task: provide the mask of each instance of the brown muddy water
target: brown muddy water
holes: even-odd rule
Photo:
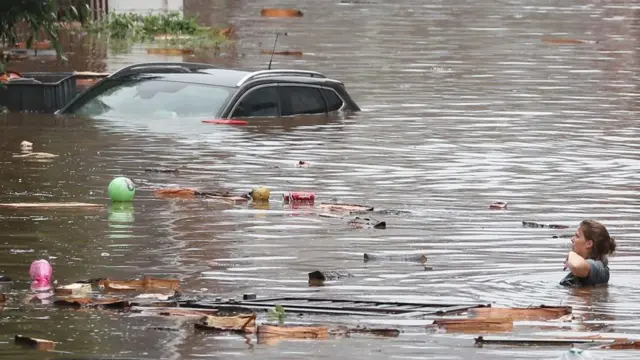
[[[3,359],[50,358],[54,356],[17,349],[11,339],[17,333],[59,341],[58,349],[82,356],[165,359],[233,358],[504,359],[554,359],[564,348],[473,347],[473,335],[430,334],[419,321],[313,318],[371,325],[401,326],[404,332],[396,339],[367,338],[289,342],[268,346],[236,336],[217,336],[150,329],[154,326],[179,327],[173,320],[96,311],[80,312],[53,310],[49,305],[20,304],[28,284],[28,265],[35,258],[48,258],[54,266],[54,277],[63,282],[102,276],[121,278],[146,274],[179,277],[187,294],[234,296],[253,291],[261,296],[306,295],[406,301],[489,302],[504,306],[571,305],[585,320],[554,329],[516,323],[516,333],[577,334],[584,332],[640,334],[639,202],[640,170],[638,136],[640,7],[632,1],[400,1],[342,5],[335,2],[262,0],[199,10],[205,20],[235,24],[238,36],[237,57],[195,58],[249,69],[264,69],[269,58],[258,51],[271,45],[276,30],[290,33],[280,40],[280,48],[304,51],[302,59],[275,57],[273,67],[313,69],[342,80],[364,111],[356,116],[272,121],[246,127],[156,123],[106,123],[13,114],[0,118],[0,201],[87,201],[108,204],[105,191],[110,178],[125,174],[140,186],[132,206],[109,206],[107,210],[66,212],[0,211],[0,272],[20,280],[0,318],[0,355]],[[570,239],[552,236],[569,234],[585,217],[601,220],[618,239],[619,251],[611,261],[611,280],[608,288],[574,291],[558,285]],[[343,220],[320,218],[304,210],[287,208],[278,199],[281,191],[314,191],[320,199],[413,211],[412,215],[379,217],[387,222],[387,230],[351,230]],[[256,185],[269,186],[274,196],[268,208],[226,205],[202,201],[168,201],[154,198],[150,187],[177,186],[245,191]],[[87,58],[80,48],[71,58],[72,64],[87,64],[87,70],[114,70],[129,63],[148,60],[190,60],[194,58],[150,56],[141,47],[130,54]],[[425,253],[434,271],[406,262],[363,263],[363,252]],[[13,160],[22,139],[34,142],[34,150],[60,154],[60,158],[48,163]],[[354,275],[319,288],[307,287],[307,273],[316,270],[347,270]],[[306,14],[300,19],[260,19],[261,7],[296,7]],[[568,230],[522,228],[521,220],[570,225]],[[180,175],[144,173],[148,166],[186,168]],[[595,352],[607,359],[637,359],[634,351]],[[546,37],[585,40],[582,44],[543,43]],[[507,211],[490,211],[487,204],[497,200],[509,201]],[[310,161],[310,168],[295,168],[298,160]]]

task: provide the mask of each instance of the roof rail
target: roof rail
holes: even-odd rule
[[[237,86],[240,86],[249,81],[264,76],[290,75],[305,76],[325,78],[327,77],[321,73],[313,71],[304,70],[282,69],[274,69],[272,70],[266,70],[256,71],[246,75],[237,83]]]
[[[130,65],[118,70],[110,75],[109,78],[117,78],[132,74],[141,73],[147,70],[156,69],[180,69],[184,72],[191,72],[204,69],[213,69],[217,67],[210,64],[200,63],[178,62],[147,62],[143,63],[139,63]]]

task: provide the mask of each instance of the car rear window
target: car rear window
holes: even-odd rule
[[[99,84],[101,88],[84,94],[88,97],[66,112],[89,117],[133,117],[172,118],[195,117],[209,117],[216,116],[224,105],[234,89],[220,86],[161,80],[149,78],[106,80],[112,83]]]
[[[330,112],[339,110],[343,105],[343,103],[342,99],[338,96],[334,90],[323,88],[322,91],[326,101],[327,105],[327,111]]]

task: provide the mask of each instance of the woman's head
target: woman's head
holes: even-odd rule
[[[615,239],[610,236],[605,226],[598,222],[593,220],[583,220],[580,224],[572,240],[573,246],[573,250],[584,258],[588,259],[600,260],[606,263],[607,261],[607,256],[615,251],[616,247]]]

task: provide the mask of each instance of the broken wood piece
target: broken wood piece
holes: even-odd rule
[[[513,330],[513,319],[506,317],[508,318],[467,318],[445,319],[435,319],[432,324],[449,332],[477,333],[498,332],[509,332]]]
[[[269,50],[260,50],[260,54],[265,55],[273,55],[291,56],[302,57],[304,52],[293,50],[273,51]]]
[[[373,261],[404,261],[411,262],[416,261],[424,264],[428,261],[426,255],[422,254],[408,254],[404,255],[388,254],[376,254],[364,253],[363,258],[364,262]]]
[[[123,309],[128,308],[132,305],[127,301],[116,298],[105,298],[99,299],[85,298],[67,297],[56,300],[53,304],[57,306],[64,307],[71,307],[75,308],[88,307],[92,308],[95,307],[100,307],[118,309]]]
[[[55,349],[56,342],[48,340],[36,338],[33,338],[21,335],[14,335],[14,344],[18,345],[31,348],[40,351],[49,351]]]
[[[382,229],[386,229],[386,221],[379,221],[375,219],[371,218],[361,218],[357,216],[348,222],[349,226],[356,228],[365,228]]]
[[[322,272],[318,270],[308,273],[308,280],[309,286],[323,286],[326,280],[336,280],[338,279],[352,277],[353,275],[347,272],[343,272],[333,271]]]
[[[299,10],[295,9],[271,8],[262,8],[260,14],[261,16],[266,17],[302,17],[303,13]]]
[[[581,44],[587,43],[587,41],[574,39],[562,38],[557,38],[543,37],[542,40],[543,43],[556,44],[564,44],[568,45]]]
[[[507,203],[505,202],[497,201],[499,202],[494,202],[489,205],[489,209],[506,209],[507,207]]]
[[[82,203],[77,202],[61,203],[57,203],[53,202],[51,203],[0,203],[0,208],[32,208],[47,209],[70,208],[101,208],[104,206],[100,204]]]
[[[534,345],[541,346],[545,345],[550,346],[560,346],[564,345],[596,343],[609,342],[613,343],[615,340],[594,339],[572,338],[563,339],[551,338],[512,338],[488,337],[480,336],[474,339],[476,345],[492,344],[501,345]]]
[[[144,275],[142,279],[130,280],[118,280],[104,279],[98,281],[98,286],[108,292],[119,292],[142,291],[165,289],[176,291],[180,291],[180,281],[177,279],[170,279],[154,278]]]
[[[147,54],[169,55],[190,55],[194,54],[194,50],[193,49],[171,48],[146,48]]]
[[[195,308],[189,307],[156,307],[140,306],[136,305],[131,307],[130,311],[137,313],[143,313],[153,315],[167,316],[190,317],[196,317],[201,318],[206,315],[217,315],[219,311],[218,309]]]
[[[149,172],[166,173],[179,173],[179,169],[177,168],[173,169],[169,168],[145,168],[145,172]]]
[[[85,295],[91,292],[92,288],[91,284],[85,283],[75,283],[71,284],[57,287],[54,290],[54,294],[58,296],[77,295]]]
[[[329,203],[321,203],[317,206],[322,210],[332,212],[347,212],[347,213],[355,211],[364,211],[366,212],[373,211],[375,207],[359,205],[351,204]]]
[[[278,338],[307,339],[328,339],[328,327],[324,325],[297,325],[293,324],[289,325],[272,325],[264,324],[258,326],[257,331],[258,341],[262,339],[275,337]]]
[[[30,153],[22,154],[15,154],[14,153],[13,158],[24,158],[43,159],[51,159],[59,157],[59,155],[49,153],[39,152],[28,152]]]
[[[249,314],[240,314],[232,316],[207,315],[201,318],[199,322],[194,325],[196,329],[218,331],[228,331],[246,333],[254,333],[256,330],[256,315],[254,312]]]
[[[366,334],[370,334],[378,336],[389,337],[398,337],[400,334],[400,330],[392,328],[369,328],[357,326],[356,328],[348,329],[348,334],[353,333]]]
[[[501,318],[510,318],[514,321],[526,321],[547,320],[558,319],[572,313],[572,307],[568,306],[563,306],[555,307],[542,305],[538,307],[520,308],[503,308],[491,307],[470,309],[470,313],[474,316],[480,319]]]
[[[612,344],[604,345],[600,346],[601,349],[622,350],[636,349],[640,349],[640,340],[619,339],[615,339]]]
[[[570,227],[565,225],[549,224],[542,224],[534,222],[528,221],[522,221],[522,225],[525,227],[538,228],[545,228],[562,229],[566,229]]]

